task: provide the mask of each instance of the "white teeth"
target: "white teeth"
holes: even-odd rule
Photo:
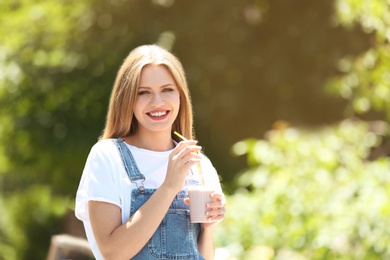
[[[164,116],[167,112],[166,111],[164,112],[158,112],[150,113],[151,116],[156,117]]]

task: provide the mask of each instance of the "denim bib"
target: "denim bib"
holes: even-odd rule
[[[189,208],[183,201],[188,195],[187,190],[181,190],[175,197],[167,213],[154,234],[147,243],[133,259],[151,260],[158,259],[170,259],[193,260],[205,260],[199,253],[197,246],[197,239],[199,232],[200,224],[190,223]],[[144,175],[140,172],[133,156],[122,138],[118,138],[115,142],[119,151],[127,173],[131,181],[136,184],[137,188],[133,189],[131,195],[131,200],[130,217],[152,196],[156,189],[149,189],[145,188],[143,183],[145,179]]]

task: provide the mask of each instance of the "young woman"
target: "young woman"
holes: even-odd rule
[[[101,138],[91,149],[80,182],[76,198],[76,216],[83,221],[88,239],[96,259],[214,259],[213,228],[224,218],[225,208],[225,200],[218,181],[218,188],[211,195],[213,202],[207,204],[207,213],[210,223],[195,224],[189,221],[188,194],[185,185],[186,176],[200,163],[202,171],[218,175],[209,159],[200,153],[201,147],[194,141],[192,107],[185,76],[181,63],[175,56],[166,50],[155,45],[145,45],[134,49],[125,60],[119,71],[112,91],[105,129]],[[189,140],[182,141],[172,134],[176,130]]]

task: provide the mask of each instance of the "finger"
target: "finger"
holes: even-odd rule
[[[189,205],[190,201],[190,199],[188,198],[186,198],[183,200],[185,204]]]
[[[225,214],[225,210],[224,209],[220,209],[218,210],[214,210],[206,211],[206,215],[210,217],[220,216]]]
[[[210,211],[209,211],[211,216],[219,215],[223,215],[225,214],[225,210],[226,209],[222,208],[217,209],[219,208],[215,208],[213,209]]]
[[[202,160],[192,159],[191,160],[185,161],[183,159],[182,165],[183,166],[179,167],[179,172],[181,172],[186,175],[187,175],[191,168],[200,163],[201,161]]]
[[[225,205],[219,202],[211,202],[206,204],[206,208],[207,212],[212,212],[225,213]]]
[[[216,211],[214,212],[206,212],[207,216],[207,219],[212,222],[219,222],[223,220],[225,216],[225,212],[221,211],[221,212]]]
[[[208,220],[224,219],[225,214],[222,212],[210,212],[210,213],[206,215]]]
[[[174,149],[172,152],[173,155],[175,155],[181,151],[184,147],[191,145],[194,145],[198,142],[195,140],[185,140],[187,141],[182,141],[178,143],[178,144]]]
[[[200,163],[202,159],[202,156],[199,154],[194,152],[188,151],[188,153],[186,154],[179,153],[173,157],[172,162],[182,169],[187,170],[196,164]],[[184,169],[183,167],[184,165]]]
[[[220,209],[225,208],[225,204],[224,203],[220,203],[222,202],[220,201],[216,202],[211,202],[207,203],[206,208],[209,209]]]
[[[178,157],[183,157],[188,154],[192,153],[197,154],[201,151],[202,147],[197,145],[188,145],[184,147],[175,155]]]
[[[202,160],[202,156],[196,153],[192,152],[188,154],[187,154],[181,159],[182,163],[186,164],[189,163],[193,162],[198,163]]]
[[[224,215],[219,215],[217,216],[212,216],[208,217],[208,221],[215,223],[218,222],[222,221],[224,219]]]
[[[221,201],[223,199],[224,195],[222,193],[218,192],[214,192],[210,194],[211,198],[216,201]]]

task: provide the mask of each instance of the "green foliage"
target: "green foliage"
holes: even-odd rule
[[[336,3],[337,22],[348,28],[350,28],[357,24],[361,26],[366,32],[372,35],[373,47],[355,56],[346,56],[338,62],[338,68],[341,75],[330,79],[326,87],[332,92],[350,101],[349,114],[355,112],[358,114],[364,114],[371,110],[383,111],[390,121],[390,48],[389,44],[390,36],[390,2],[379,0],[368,1],[346,0],[338,0]]]
[[[65,198],[61,198],[54,196],[50,188],[46,186],[35,185],[21,192],[16,192],[4,198],[0,198],[0,209],[2,213],[0,220],[0,259],[7,259],[11,260],[15,259],[46,259],[51,235],[60,232],[62,227],[62,217],[69,206],[69,199]]]
[[[87,2],[73,1],[11,1],[1,5],[0,33],[7,36],[0,43],[1,54],[0,63],[1,70],[0,77],[0,162],[4,162],[0,168],[0,174],[7,172],[8,174],[2,176],[7,184],[3,189],[7,191],[16,187],[22,187],[34,182],[49,183],[58,187],[57,192],[68,193],[69,189],[74,187],[73,178],[65,179],[59,176],[65,172],[75,172],[80,170],[74,163],[76,157],[81,161],[85,156],[85,148],[78,146],[92,139],[79,134],[79,129],[71,125],[83,126],[86,115],[85,110],[94,105],[94,100],[101,92],[97,91],[85,93],[87,89],[80,89],[79,84],[87,83],[80,76],[77,85],[72,79],[85,65],[85,54],[79,53],[75,47],[81,38],[83,21],[86,11]],[[95,107],[95,111],[100,113],[99,105]],[[94,113],[89,113],[92,120]],[[48,171],[52,174],[41,174]],[[19,173],[14,176],[10,173]]]
[[[262,247],[274,250],[276,259],[385,259],[390,257],[389,243],[390,237],[390,162],[389,158],[380,158],[375,161],[365,161],[371,149],[379,143],[382,137],[370,131],[366,122],[347,120],[337,125],[314,130],[290,128],[269,131],[265,140],[245,140],[235,144],[233,148],[236,155],[247,154],[250,167],[237,177],[239,188],[235,194],[227,198],[227,215],[218,231],[218,245],[226,248],[233,255],[237,255],[242,259],[249,259],[248,255]]]
[[[85,54],[79,52],[75,47],[79,46],[85,21],[87,1],[40,1],[24,0],[22,1],[3,1],[0,5],[0,34],[8,37],[1,37],[0,44],[0,207],[1,214],[0,223],[0,259],[45,259],[48,252],[51,235],[61,232],[61,223],[63,215],[68,206],[69,195],[74,193],[76,183],[81,171],[79,166],[85,158],[87,147],[82,145],[91,141],[90,132],[80,136],[78,128],[72,128],[72,125],[83,126],[82,119],[86,117],[85,109],[93,105],[93,98],[99,95],[99,91],[84,94],[79,85],[84,83],[83,78],[79,77],[77,84],[71,79],[85,67]],[[89,113],[92,120],[94,113]],[[98,105],[95,113],[100,111]],[[96,140],[96,135],[91,137]]]

